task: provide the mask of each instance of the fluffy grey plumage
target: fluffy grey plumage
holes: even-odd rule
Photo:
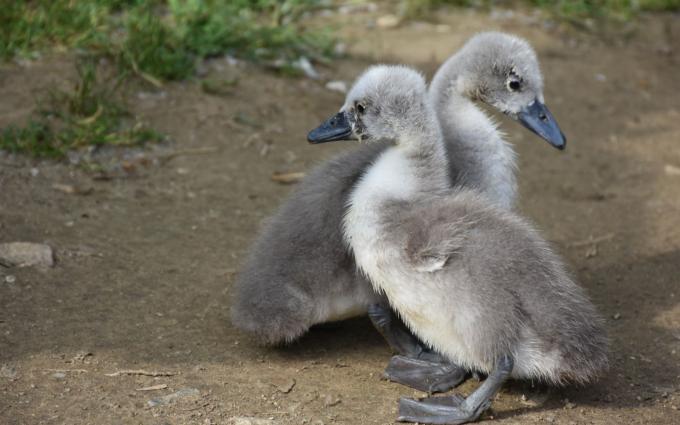
[[[350,91],[342,109],[355,124],[352,139],[392,139],[395,144],[382,152],[361,178],[349,196],[350,204],[343,220],[344,237],[354,253],[356,261],[378,291],[384,291],[392,306],[416,335],[456,364],[490,373],[497,368],[500,359],[509,358],[514,364],[510,375],[520,378],[541,379],[555,384],[590,381],[607,367],[607,344],[602,321],[581,288],[569,276],[562,262],[530,224],[511,212],[499,207],[480,194],[466,189],[451,189],[443,140],[434,110],[425,95],[424,83],[415,72],[405,67],[371,67]]]
[[[257,336],[259,341],[266,344],[290,342],[306,332],[312,325],[332,320],[335,312],[344,305],[351,307],[346,312],[338,311],[335,320],[345,315],[363,315],[367,306],[376,301],[377,297],[370,285],[358,271],[353,259],[342,242],[341,225],[348,193],[363,172],[385,147],[380,144],[367,145],[329,161],[311,171],[263,228],[248,256],[234,287],[232,307],[232,320],[234,325]],[[361,311],[354,312],[353,305],[364,307]]]
[[[603,322],[581,288],[573,282],[560,259],[529,223],[513,214],[490,206],[487,201],[474,192],[462,190],[444,197],[419,197],[409,202],[397,202],[384,209],[385,238],[377,243],[406,247],[405,252],[386,261],[385,267],[390,267],[392,260],[406,265],[391,272],[413,285],[408,294],[418,301],[410,306],[415,310],[422,306],[421,314],[428,317],[435,326],[429,333],[419,329],[419,322],[404,317],[416,335],[453,361],[465,367],[491,373],[500,354],[510,353],[515,360],[514,377],[544,380],[557,385],[569,382],[586,383],[607,368],[607,342],[603,328]],[[456,334],[447,336],[437,327],[447,320],[454,324]],[[392,290],[386,290],[388,298],[392,300]],[[417,270],[433,271],[424,273]]]
[[[236,327],[255,334],[262,343],[273,344],[293,341],[314,324],[365,314],[366,307],[378,299],[370,286],[356,270],[356,265],[343,244],[340,229],[348,193],[371,162],[386,148],[386,144],[369,144],[320,165],[306,177],[261,231],[233,287],[232,322]],[[528,44],[514,37],[499,33],[487,33],[476,36],[457,54],[452,57],[435,75],[430,92],[437,105],[449,155],[449,173],[452,183],[475,188],[505,208],[511,208],[516,197],[514,170],[514,153],[488,117],[472,103],[471,98],[478,98],[497,107],[524,102],[526,94],[542,99],[542,81],[536,58]],[[492,92],[485,88],[507,85],[509,78],[516,78],[517,71],[528,85],[522,93],[499,90]],[[482,72],[483,77],[473,81],[470,76]],[[483,99],[479,93],[489,93]]]

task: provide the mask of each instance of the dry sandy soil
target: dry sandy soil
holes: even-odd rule
[[[54,248],[57,264],[50,269],[0,267],[0,424],[228,423],[233,424],[392,424],[398,396],[419,393],[379,379],[391,353],[366,318],[315,329],[292,346],[278,349],[258,347],[250,337],[234,330],[229,321],[230,285],[261,220],[271,213],[292,188],[270,180],[273,172],[303,171],[351,145],[307,146],[305,133],[339,107],[343,96],[312,80],[282,78],[250,65],[231,66],[219,59],[207,65],[212,77],[237,76],[240,82],[229,96],[204,95],[195,83],[170,84],[159,93],[133,93],[136,111],[173,140],[166,146],[133,153],[103,179],[66,164],[0,155],[0,242],[25,241],[45,242]],[[367,65],[378,61],[410,63],[430,74],[475,31],[495,28],[524,35],[536,46],[546,78],[546,99],[569,139],[568,150],[560,153],[504,117],[499,119],[520,154],[521,207],[557,246],[606,318],[612,343],[611,372],[595,386],[549,390],[526,383],[507,384],[483,420],[500,424],[546,423],[567,424],[680,424],[680,63],[680,18],[669,15],[643,19],[636,32],[623,37],[598,37],[550,26],[525,15],[499,16],[463,12],[439,17],[440,24],[410,23],[394,29],[366,28],[372,16],[359,14],[344,17],[350,57],[320,70],[325,78],[350,81]],[[57,57],[22,65],[4,65],[0,70],[0,126],[21,119],[31,111],[34,91],[74,76],[70,60]],[[70,185],[81,191],[75,194],[55,189],[54,184]],[[458,390],[467,394],[478,384],[469,381]],[[126,370],[153,372],[162,376],[126,374]]]

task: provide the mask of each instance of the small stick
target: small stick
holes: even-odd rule
[[[149,376],[153,377],[170,376],[174,376],[176,373],[162,372],[151,372],[143,370],[129,370],[125,369],[127,370],[122,370],[114,372],[115,373],[105,374],[105,376],[114,377],[124,375],[130,375]]]
[[[52,372],[57,372],[65,373],[69,372],[76,373],[86,373],[90,371],[83,369],[53,369],[49,368],[51,369],[44,369],[45,371]]]
[[[136,391],[149,391],[165,389],[167,388],[167,384],[159,384],[157,385],[140,388],[137,388]]]
[[[271,175],[271,180],[283,184],[290,184],[295,183],[304,178],[305,174],[304,172],[298,172],[280,173],[276,172]]]

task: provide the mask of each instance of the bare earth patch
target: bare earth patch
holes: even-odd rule
[[[167,84],[161,92],[137,93],[135,109],[155,128],[171,136],[172,142],[160,152],[150,149],[127,161],[117,174],[101,177],[65,164],[0,156],[0,243],[22,241],[48,244],[54,252],[54,268],[0,266],[0,424],[53,424],[185,423],[254,425],[291,424],[393,424],[398,397],[417,393],[379,379],[391,353],[365,318],[316,329],[291,347],[265,350],[231,327],[228,313],[230,284],[261,221],[282,201],[298,177],[317,162],[351,146],[307,146],[305,134],[338,107],[344,95],[310,79],[283,79],[256,67],[215,60],[208,68],[212,78],[239,81],[222,95],[203,93],[198,83]],[[500,424],[548,423],[565,424],[678,424],[680,419],[680,178],[673,170],[680,168],[680,60],[680,20],[670,15],[645,20],[643,30],[624,42],[609,43],[558,29],[549,29],[521,16],[494,20],[486,15],[462,13],[458,16],[440,16],[440,25],[413,23],[387,29],[366,29],[360,15],[347,34],[353,58],[319,69],[328,80],[351,81],[366,65],[379,61],[410,63],[432,75],[435,67],[477,30],[500,29],[524,35],[536,46],[546,78],[546,100],[569,140],[567,151],[559,153],[504,117],[501,123],[520,153],[521,207],[553,240],[608,321],[612,347],[610,373],[594,387],[547,390],[524,382],[506,386],[486,418]],[[3,65],[0,69],[0,126],[29,114],[35,89],[66,79],[72,71],[67,59],[53,58],[26,65]],[[471,381],[458,390],[468,394],[477,384]]]

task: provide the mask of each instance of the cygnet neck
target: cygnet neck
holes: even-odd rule
[[[480,189],[492,201],[505,208],[513,208],[517,190],[515,174],[515,154],[512,146],[504,140],[496,125],[472,100],[476,98],[479,88],[474,78],[468,77],[475,74],[475,56],[483,53],[476,49],[465,48],[447,60],[434,77],[428,90],[439,120],[449,156],[456,159],[458,175],[450,176],[458,183]]]
[[[437,193],[448,190],[450,186],[450,179],[448,173],[448,160],[440,127],[436,117],[436,113],[429,102],[423,102],[424,108],[418,115],[417,119],[411,120],[411,125],[403,130],[395,142],[395,146],[390,149],[390,155],[400,156],[408,168],[404,176],[416,185],[414,189],[420,192],[430,192]]]

